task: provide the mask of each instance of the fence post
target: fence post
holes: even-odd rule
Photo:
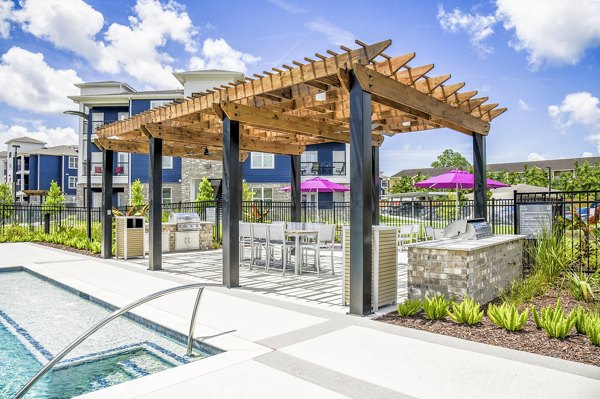
[[[433,212],[432,201],[430,200],[428,200],[429,214],[429,223],[433,228]]]
[[[514,234],[518,234],[518,211],[517,196],[517,192],[515,189],[513,192],[513,212]]]
[[[45,213],[44,216],[43,221],[44,219],[44,233],[46,234],[50,234],[50,213]]]
[[[221,204],[221,200],[216,201],[215,217],[216,237],[215,236],[216,241],[221,242],[222,242],[221,228],[220,223]]]
[[[492,211],[491,220],[492,232],[494,231],[495,227],[495,200],[492,196],[491,201],[491,205]]]

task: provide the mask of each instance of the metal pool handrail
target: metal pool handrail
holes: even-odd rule
[[[203,290],[207,286],[215,286],[220,287],[223,285],[217,284],[212,284],[196,283],[167,289],[148,295],[125,306],[115,311],[104,318],[82,334],[53,358],[33,377],[28,382],[12,399],[21,399],[37,381],[46,374],[49,370],[86,339],[108,323],[130,310],[148,302],[172,293],[190,289],[198,289],[198,292],[191,317],[190,322],[187,346],[187,355],[190,356],[192,352],[196,316]]]

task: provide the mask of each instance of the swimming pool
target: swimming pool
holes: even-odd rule
[[[0,398],[10,398],[51,358],[89,327],[110,313],[108,309],[90,301],[86,295],[73,293],[24,271],[0,272]],[[36,383],[25,397],[30,398],[69,398],[188,363],[219,352],[219,349],[195,345],[194,357],[186,357],[186,346],[172,338],[182,338],[175,333],[168,337],[127,318],[121,317],[106,326],[90,337],[60,362],[42,379]]]

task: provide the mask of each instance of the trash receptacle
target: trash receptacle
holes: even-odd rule
[[[131,257],[144,257],[144,228],[145,222],[144,217],[134,216],[116,216],[115,241],[116,245],[115,254],[117,258],[127,259]]]
[[[372,310],[376,311],[384,306],[396,304],[397,302],[398,279],[397,264],[397,227],[387,226],[373,226],[372,235],[372,273],[371,298]],[[349,226],[344,226],[343,231],[343,252],[344,258],[343,281],[343,289],[342,296],[343,306],[348,306],[350,299],[350,230]]]

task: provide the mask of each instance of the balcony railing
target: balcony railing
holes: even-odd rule
[[[344,176],[347,174],[346,167],[346,162],[301,162],[301,170],[302,176]]]
[[[121,162],[117,163],[113,170],[113,177],[124,176],[128,176],[128,162]],[[91,167],[91,176],[102,176],[103,168],[102,162],[92,162]],[[83,162],[83,171],[82,175],[87,177],[87,167],[86,162]]]

